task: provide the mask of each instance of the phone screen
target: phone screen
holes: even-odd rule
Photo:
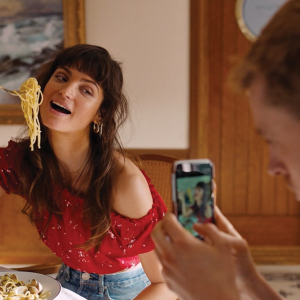
[[[214,222],[213,199],[213,184],[212,180],[213,176],[213,164],[208,160],[186,160],[175,163],[175,171],[173,179],[173,185],[176,187],[173,190],[173,199],[176,199],[175,207],[176,209],[175,213],[179,221],[185,229],[192,233],[195,237],[199,234],[193,230],[193,223],[203,223]]]

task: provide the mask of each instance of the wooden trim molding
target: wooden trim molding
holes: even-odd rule
[[[187,159],[189,156],[189,149],[131,149],[127,148],[129,149],[124,149],[131,154],[135,155],[139,155],[152,154],[168,156],[173,157],[179,159]]]
[[[209,62],[208,58],[209,40],[209,29],[208,25],[209,7],[209,1],[191,0],[190,5],[190,119],[189,130],[190,158],[196,158],[207,157],[208,153],[208,128],[209,124],[208,120],[209,106]]]
[[[0,260],[0,264],[21,264],[19,265],[28,264],[35,264],[57,263],[61,262],[61,259],[57,257],[45,246],[45,249],[39,249],[35,251],[30,251],[26,250],[26,249],[22,251],[13,249],[13,252],[10,248],[9,250],[3,249],[0,248],[0,253],[1,255]]]
[[[25,124],[25,122],[24,115],[21,109],[20,105],[11,104],[13,105],[11,105],[7,104],[5,105],[0,105],[0,124],[10,125],[11,124]]]
[[[227,215],[225,214],[228,219],[234,227],[248,243],[252,247],[269,247],[267,246],[276,247],[280,247],[283,245],[287,247],[300,247],[300,219],[298,215],[277,215],[279,216],[273,215]]]
[[[63,4],[64,26],[64,43],[65,47],[73,46],[73,45],[85,43],[85,4],[84,0],[63,0]]]
[[[172,164],[177,160],[177,158],[170,156],[155,154],[142,154],[140,155],[139,156],[140,160],[145,161],[153,161],[164,162]]]
[[[300,262],[300,248],[299,246],[287,247],[278,247],[266,246],[260,247],[254,246],[256,247],[250,247],[250,250],[254,261],[256,265],[292,265],[299,264]]]

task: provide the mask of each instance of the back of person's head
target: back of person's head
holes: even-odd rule
[[[118,127],[126,120],[128,111],[128,105],[127,100],[123,93],[123,77],[122,70],[119,63],[113,59],[106,49],[98,46],[84,44],[80,44],[71,47],[65,48],[56,53],[52,59],[42,66],[37,76],[37,79],[43,91],[47,83],[57,68],[62,67],[66,67],[73,68],[91,77],[100,85],[103,90],[104,99],[100,108],[100,115],[103,123],[102,138],[102,143],[116,135]],[[91,125],[91,133],[92,131],[92,123]]]
[[[266,96],[265,100],[269,105],[280,106],[285,108],[298,118],[300,118],[300,0],[290,0],[282,6],[279,10],[264,28],[244,59],[234,71],[231,78],[234,87],[240,90],[244,90],[248,89],[256,78],[261,77],[265,81],[266,87]]]

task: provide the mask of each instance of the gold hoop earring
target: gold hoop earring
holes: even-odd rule
[[[103,123],[99,123],[101,122],[97,123],[94,123],[93,125],[93,129],[94,133],[97,133],[95,134],[100,133],[98,134],[102,135],[102,131]]]

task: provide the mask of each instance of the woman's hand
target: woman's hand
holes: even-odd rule
[[[214,224],[201,225],[194,228],[200,230],[207,238],[207,242],[203,242],[195,238],[182,227],[173,214],[167,213],[163,220],[159,222],[153,231],[152,237],[156,245],[156,252],[163,266],[163,274],[169,287],[178,294],[179,298],[186,299],[191,299],[215,300],[223,299],[234,300],[239,298],[235,282],[235,272],[233,266],[233,259],[230,245],[224,237],[226,234],[218,230]],[[206,231],[199,227],[205,226]]]

